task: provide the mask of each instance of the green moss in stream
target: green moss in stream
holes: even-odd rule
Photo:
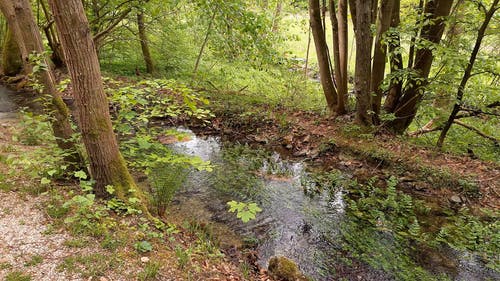
[[[415,262],[411,257],[411,248],[409,243],[402,242],[394,239],[390,233],[380,232],[371,227],[365,225],[361,225],[353,221],[349,221],[342,225],[341,230],[343,238],[343,250],[348,251],[353,259],[362,261],[368,264],[374,268],[382,270],[394,276],[396,280],[412,281],[417,280],[425,281],[446,280],[451,280],[444,275],[437,276],[430,273]]]

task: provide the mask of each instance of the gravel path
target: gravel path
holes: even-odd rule
[[[0,231],[0,280],[4,280],[5,276],[10,272],[15,271],[19,271],[31,275],[33,280],[82,280],[74,276],[69,276],[63,272],[60,272],[57,268],[61,261],[69,255],[75,254],[75,250],[64,246],[63,244],[70,236],[66,233],[52,233],[47,229],[48,222],[42,210],[38,207],[43,197],[34,197],[25,195],[21,198],[17,193],[11,192],[0,192]],[[34,264],[36,260],[39,264]]]

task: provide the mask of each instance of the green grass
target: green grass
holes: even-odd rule
[[[32,279],[33,278],[29,275],[19,271],[13,271],[13,272],[8,273],[4,280],[5,281],[31,281]]]
[[[66,271],[81,274],[85,278],[93,278],[97,277],[104,276],[107,271],[114,268],[119,265],[119,259],[114,255],[106,255],[98,253],[93,253],[95,254],[91,254],[80,256],[72,256],[65,258],[61,264],[57,267],[61,271]]]
[[[27,262],[25,264],[26,267],[33,266],[35,266],[43,262],[43,257],[39,255],[35,255],[33,256],[32,256],[30,260]]]
[[[138,274],[138,280],[143,281],[153,280],[157,280],[157,277],[159,273],[160,267],[161,269],[161,264],[157,262],[148,262],[144,268],[143,271]]]

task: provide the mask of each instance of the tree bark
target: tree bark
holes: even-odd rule
[[[398,102],[394,112],[396,119],[392,121],[389,127],[392,131],[398,134],[402,134],[406,130],[413,120],[416,114],[420,102],[421,102],[432,64],[434,56],[433,57],[432,47],[427,46],[417,50],[414,68],[417,77],[408,81],[408,86],[402,97]],[[449,14],[453,0],[434,0],[427,3],[425,10],[427,17],[426,22],[430,22],[422,28],[420,39],[437,45],[440,41],[445,27],[445,19]]]
[[[337,87],[337,103],[336,112],[339,116],[346,113],[346,104],[345,100],[346,92],[341,92],[338,90],[343,89],[344,83],[344,78],[345,72],[343,73],[343,69],[341,63],[341,53],[340,49],[341,41],[345,39],[340,37],[341,36],[339,29],[339,22],[335,7],[335,0],[330,0],[329,5],[330,10],[329,11],[331,22],[332,27],[333,49],[334,74],[335,76],[335,84]],[[342,46],[346,44],[345,42],[342,42]]]
[[[410,42],[410,46],[408,58],[408,64],[407,68],[411,69],[413,66],[415,51],[415,47],[416,39],[420,30],[419,28],[421,24],[421,20],[423,16],[424,0],[419,0],[418,12],[417,19],[415,24],[415,28],[413,29],[414,33],[411,38]]]
[[[45,67],[41,69],[39,73],[34,73],[43,85],[43,93],[51,98],[48,110],[54,119],[51,122],[52,127],[58,146],[62,149],[70,153],[66,158],[67,161],[72,163],[75,167],[79,167],[83,162],[72,138],[73,132],[70,122],[70,115],[69,111],[56,88],[56,80],[51,69],[51,65],[46,57],[40,33],[35,21],[29,0],[19,0],[9,1],[1,0],[0,7],[8,19],[10,26],[16,26],[12,29],[15,33],[14,34],[21,50],[25,71],[28,75],[33,72],[33,66],[28,59],[29,55],[34,53],[42,56]]]
[[[483,22],[480,28],[479,28],[474,47],[460,84],[458,88],[456,100],[455,104],[449,117],[442,130],[439,138],[437,142],[437,147],[441,148],[442,147],[447,134],[453,123],[456,117],[458,112],[460,111],[466,85],[471,76],[472,70],[478,54],[483,39],[485,35],[486,30],[490,21],[494,14],[500,7],[497,7],[499,0],[494,0],[489,10],[485,13],[485,17]]]
[[[364,126],[368,126],[372,124],[372,119],[370,115],[371,107],[371,95],[370,88],[371,66],[372,37],[370,28],[371,24],[372,6],[371,8],[372,1],[356,0],[356,24],[357,28],[355,33],[356,41],[356,54],[355,77],[355,82],[354,91],[356,98],[356,115],[355,119],[356,123]]]
[[[143,56],[146,66],[146,72],[150,74],[154,73],[154,66],[149,46],[149,41],[147,37],[146,28],[144,18],[144,12],[140,10],[137,14],[137,20],[139,37]]]
[[[337,19],[338,23],[339,60],[341,77],[337,84],[338,104],[342,104],[345,111],[347,111],[348,89],[348,35],[348,0],[339,0],[338,5]]]
[[[310,23],[316,49],[320,74],[320,80],[327,103],[327,105],[331,113],[334,113],[337,103],[337,94],[332,77],[331,69],[327,45],[325,36],[324,27],[322,23],[320,5],[319,0],[309,0]]]
[[[399,33],[394,33],[391,39],[388,47],[391,55],[390,58],[390,63],[391,73],[395,73],[403,69],[403,59],[401,54],[398,50],[401,48],[400,37]],[[384,103],[384,110],[387,114],[393,112],[402,94],[403,79],[392,79],[390,87],[387,96]],[[392,16],[391,23],[391,27],[395,28],[399,26],[400,22],[400,0],[395,0]]]
[[[385,73],[385,69],[387,53],[387,45],[383,42],[385,33],[389,28],[391,24],[392,14],[395,0],[382,0],[379,12],[377,28],[377,32],[374,49],[371,83],[371,91],[374,95],[372,101],[372,111],[374,112],[373,121],[375,124],[379,124],[379,117],[383,92],[381,88]]]
[[[52,16],[49,11],[44,0],[39,0],[40,5],[44,13],[45,17],[47,21],[47,25],[43,29],[47,39],[48,45],[52,52],[51,59],[54,64],[56,68],[65,67],[64,56],[61,48],[60,41],[54,27]]]
[[[125,162],[119,150],[117,140],[113,131],[109,112],[108,101],[105,95],[97,54],[83,6],[81,0],[48,0],[57,26],[71,79],[74,92],[75,102],[78,109],[83,141],[89,158],[91,173],[96,183],[94,190],[97,196],[103,197],[107,195],[105,186],[112,185],[115,189],[117,198],[125,199],[131,195],[141,199],[142,196],[128,170]]]
[[[20,51],[17,43],[15,39],[12,31],[10,26],[5,34],[2,50],[2,71],[4,75],[10,76],[14,76],[18,74],[22,71],[23,64]]]
[[[193,72],[193,76],[195,76],[198,70],[200,62],[204,52],[206,46],[209,40],[210,32],[211,34],[212,29],[215,19],[217,12],[215,9],[208,25],[204,40],[201,47],[195,63],[195,66]]]

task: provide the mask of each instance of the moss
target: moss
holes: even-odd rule
[[[14,37],[10,29],[5,36],[4,43],[2,51],[3,51],[2,56],[2,66],[4,74],[8,76],[14,76],[20,73],[22,69],[22,61],[20,52],[16,42],[15,43]]]
[[[278,257],[273,257],[270,259],[268,269],[270,274],[274,279],[282,281],[297,281],[308,280],[300,271],[296,263],[289,259],[285,257],[280,256]]]

